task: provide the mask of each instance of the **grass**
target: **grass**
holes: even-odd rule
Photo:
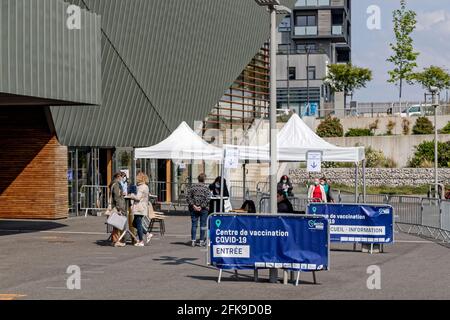
[[[397,186],[399,187],[391,186],[379,186],[375,187],[371,186],[367,186],[367,194],[379,194],[402,195],[422,195],[427,193],[429,186],[427,185],[420,185],[418,186]],[[336,183],[331,186],[335,190],[339,190],[349,192],[354,192],[354,186],[350,185],[338,184]],[[360,186],[359,191],[362,192],[362,186]]]

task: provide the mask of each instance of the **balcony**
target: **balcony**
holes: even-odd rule
[[[297,0],[295,7],[309,7],[326,6],[330,6],[331,4],[331,0]]]
[[[317,36],[318,32],[318,27],[316,26],[295,26],[294,33],[295,36]]]
[[[343,35],[343,26],[341,25],[333,25],[332,28],[332,35],[339,35],[337,36]]]

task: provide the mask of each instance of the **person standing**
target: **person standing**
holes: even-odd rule
[[[323,176],[320,180],[320,183],[323,187],[326,195],[327,201],[327,202],[334,203],[334,198],[332,194],[331,187],[328,182],[326,178],[324,177]]]
[[[309,187],[308,194],[308,199],[309,199],[313,202],[327,202],[327,197],[324,188],[320,183],[320,181],[317,177],[315,180],[314,178],[314,183]]]
[[[115,173],[109,186],[111,195],[111,207],[116,209],[121,215],[126,215],[126,204],[121,184],[122,177],[121,173]],[[121,247],[125,246],[125,243],[118,241],[120,237],[120,230],[114,227],[111,236],[112,242],[115,247]]]
[[[130,194],[130,198],[134,201],[131,209],[134,216],[133,225],[137,230],[138,238],[139,242],[136,243],[135,246],[142,247],[144,246],[144,237],[146,243],[149,243],[152,235],[145,230],[142,224],[142,220],[144,216],[148,215],[149,192],[149,188],[147,184],[149,183],[149,179],[147,175],[140,171],[136,177],[137,188],[137,192],[135,195],[134,193]]]
[[[128,192],[128,187],[127,176],[125,172],[122,172],[121,176],[122,176],[121,184],[124,196],[127,196]]]
[[[291,183],[289,178],[287,175],[283,175],[285,176],[282,176],[277,186],[277,191],[281,191],[286,197],[292,197],[293,195],[292,191],[293,189],[292,183]]]
[[[218,176],[213,183],[209,185],[209,189],[212,194],[212,196],[216,197],[220,197],[221,195],[221,176]],[[218,212],[220,211],[220,200],[218,199],[212,199],[211,201],[210,199],[209,213]],[[225,198],[229,198],[229,191],[228,191],[226,179],[224,177],[223,186],[224,184],[223,197]],[[223,209],[225,208],[224,203],[226,201],[223,201],[222,208]]]
[[[198,183],[194,184],[188,189],[187,196],[187,201],[191,217],[192,226],[191,229],[191,246],[195,247],[196,243],[196,238],[198,222],[200,219],[200,241],[199,245],[202,246],[206,245],[206,237],[207,221],[209,209],[210,197],[211,197],[209,187],[205,184],[206,176],[203,172],[198,177]]]

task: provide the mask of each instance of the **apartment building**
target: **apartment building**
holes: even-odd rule
[[[277,65],[278,97],[277,107],[290,109],[304,116],[322,115],[332,112],[336,107],[334,103],[335,98],[323,81],[327,73],[327,64],[351,62],[351,0],[297,0],[291,15],[284,18],[278,29],[277,39],[278,47]]]

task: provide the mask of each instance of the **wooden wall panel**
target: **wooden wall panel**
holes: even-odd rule
[[[1,107],[0,112],[0,166],[0,218],[47,219],[55,219],[66,218],[68,214],[67,148],[60,145],[55,135],[50,132],[45,116],[44,109],[40,107],[27,108],[21,107]]]
[[[331,11],[329,10],[319,10],[318,13],[318,34],[321,35],[327,36],[331,34],[331,24],[332,20]]]

